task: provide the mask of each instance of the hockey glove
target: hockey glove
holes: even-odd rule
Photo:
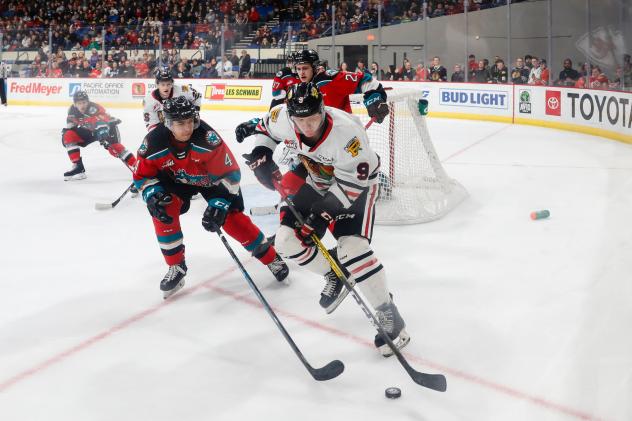
[[[273,159],[273,151],[265,146],[258,146],[249,154],[243,154],[242,156],[246,159],[246,163],[253,172],[260,183],[267,188],[271,190],[276,190],[273,181],[274,180],[280,181],[280,175],[279,168]]]
[[[235,128],[236,139],[238,143],[243,143],[244,139],[256,133],[256,128],[260,121],[260,118],[254,118],[246,122],[240,124]]]
[[[172,197],[169,193],[159,190],[149,196],[146,200],[147,207],[149,212],[151,216],[155,218],[161,222],[166,224],[170,224],[173,222],[173,218],[167,214],[166,206],[172,203]]]
[[[389,113],[389,107],[386,101],[386,97],[385,93],[378,90],[367,91],[364,95],[364,104],[367,109],[368,114],[370,118],[375,118],[378,123],[382,123],[386,117]]]
[[[110,146],[108,140],[110,136],[110,126],[107,124],[99,124],[95,129],[93,133],[94,138],[106,149]]]
[[[214,232],[219,232],[225,222],[228,211],[230,205],[229,201],[223,198],[216,198],[208,200],[208,206],[203,214],[202,225],[207,231]]]
[[[312,238],[312,234],[321,237],[325,232],[327,228],[334,220],[337,214],[342,207],[342,203],[331,193],[327,193],[322,200],[315,203],[311,206],[310,213],[301,227],[297,229],[297,234],[304,246],[309,247],[313,246],[314,242]]]

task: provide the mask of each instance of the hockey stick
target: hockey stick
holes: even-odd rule
[[[273,320],[297,356],[315,380],[320,381],[324,381],[332,379],[341,374],[344,370],[344,364],[339,360],[335,360],[320,368],[315,368],[311,366],[297,346],[272,309],[261,293],[252,279],[220,230],[217,233],[225,247],[241,271],[250,287],[257,296],[266,311]]]
[[[279,212],[279,208],[280,204],[275,204],[277,205],[271,206],[252,207],[249,212],[251,216],[265,216],[269,215],[278,214]]]
[[[131,183],[119,197],[114,201],[110,203],[98,203],[100,202],[95,203],[95,209],[98,210],[108,210],[113,208],[118,205],[118,204],[126,195],[134,185],[134,183]]]
[[[350,292],[361,309],[377,330],[379,334],[396,356],[398,360],[415,383],[430,389],[442,392],[446,391],[447,385],[445,376],[438,374],[430,374],[417,371],[411,366],[384,330],[375,316],[355,289],[350,285],[349,281],[341,269],[336,261],[331,255],[315,233],[310,236],[317,247],[329,263],[332,269]],[[275,183],[276,188],[282,196],[288,207],[300,224],[305,223],[302,215],[297,211],[292,199],[284,195],[280,187]]]
[[[369,129],[372,124],[376,121],[376,117],[372,117],[369,121],[365,126],[365,130]]]

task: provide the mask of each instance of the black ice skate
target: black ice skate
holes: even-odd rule
[[[321,297],[319,303],[325,310],[327,314],[332,313],[344,299],[348,295],[349,291],[338,277],[333,270],[324,275],[326,281],[326,285],[321,293]],[[351,287],[355,286],[355,280],[347,278]]]
[[[269,269],[278,281],[288,284],[288,282],[286,279],[289,273],[289,269],[287,265],[278,254],[273,261],[267,265]]]
[[[167,273],[161,282],[160,288],[163,292],[163,298],[166,299],[177,292],[184,286],[185,282],[184,278],[186,274],[187,267],[184,261],[178,264],[170,266]]]
[[[410,337],[405,330],[405,323],[395,305],[392,301],[379,306],[376,310],[375,315],[381,326],[388,335],[398,350],[406,346],[410,341]],[[393,355],[393,352],[381,335],[378,333],[375,337],[374,342],[375,346],[383,357],[389,357]]]
[[[64,180],[66,181],[75,180],[79,180],[87,178],[85,173],[85,169],[80,158],[78,162],[73,164],[72,169],[64,173]]]

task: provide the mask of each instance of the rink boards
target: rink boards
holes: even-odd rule
[[[430,117],[437,117],[490,121],[541,126],[579,132],[632,143],[632,93],[604,90],[581,89],[539,86],[385,81],[384,86],[396,88],[419,89],[430,104]],[[93,101],[100,103],[107,108],[140,108],[144,97],[156,87],[152,79],[48,79],[24,78],[7,80],[8,101],[10,105],[51,106],[69,106],[74,92],[81,90],[87,91]],[[271,80],[247,79],[184,79],[178,82],[189,84],[203,95],[202,110],[229,110],[263,112],[267,110],[272,99]]]

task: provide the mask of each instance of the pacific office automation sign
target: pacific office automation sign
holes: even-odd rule
[[[581,91],[564,92],[567,99],[568,108],[565,112],[571,119],[597,123],[602,126],[611,126],[615,128],[632,128],[632,99],[617,92],[589,90]]]

